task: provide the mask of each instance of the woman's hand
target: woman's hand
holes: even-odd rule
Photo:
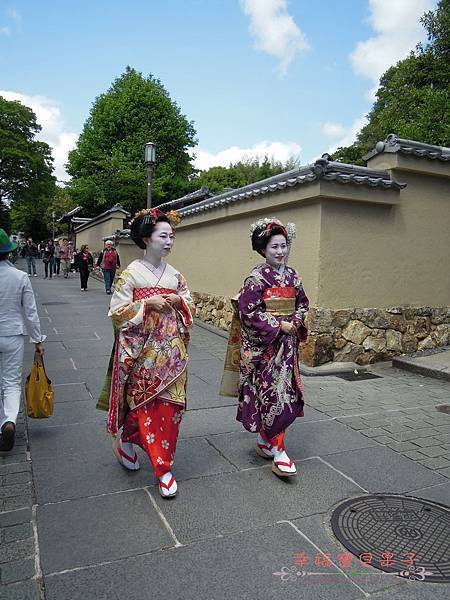
[[[145,302],[149,306],[154,310],[158,312],[170,312],[172,308],[166,297],[162,295],[158,294],[146,299]]]
[[[35,349],[36,353],[43,357],[45,350],[43,343],[39,342],[41,343],[35,343]]]
[[[297,329],[294,324],[287,321],[281,321],[281,328],[282,332],[288,335],[296,335],[297,331]]]
[[[173,293],[169,293],[171,294],[164,294],[162,295],[172,307],[176,307],[180,306],[181,302],[180,298],[177,294]]]

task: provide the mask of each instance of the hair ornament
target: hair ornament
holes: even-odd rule
[[[272,216],[271,218],[266,218],[260,219],[253,223],[250,228],[250,235],[251,239],[256,230],[262,230],[258,233],[258,237],[270,236],[271,232],[274,227],[280,227],[285,232],[288,245],[290,246],[293,240],[296,236],[296,227],[294,223],[288,223],[285,227],[282,222]]]
[[[155,224],[161,216],[166,216],[172,228],[176,227],[181,221],[181,217],[177,211],[172,210],[166,213],[165,213],[156,207],[154,208],[149,208],[143,209],[135,213],[134,217],[130,222],[130,226],[137,218],[143,217],[143,224],[147,225],[150,224]]]

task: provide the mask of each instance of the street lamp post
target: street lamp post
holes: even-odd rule
[[[52,238],[54,241],[55,237],[55,211],[52,211]]]
[[[156,144],[150,142],[145,145],[145,160],[147,167],[147,208],[151,208],[152,183],[153,171],[153,165],[155,161],[156,155]]]

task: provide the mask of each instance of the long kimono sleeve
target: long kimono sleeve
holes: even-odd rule
[[[133,291],[136,287],[134,279],[129,271],[123,270],[116,284],[114,293],[111,299],[109,315],[113,321],[115,329],[126,329],[131,326],[141,325],[143,323],[145,302],[143,300],[133,301]]]
[[[296,273],[295,279],[296,301],[296,311],[292,322],[296,325],[297,329],[298,336],[301,341],[305,341],[307,337],[307,328],[305,324],[305,318],[307,314],[309,306],[309,301],[304,291],[301,277]]]
[[[246,329],[250,338],[265,346],[270,344],[276,339],[280,332],[280,320],[273,315],[267,312],[263,296],[264,291],[266,286],[256,281],[251,277],[245,281],[238,300],[239,316],[242,324]]]
[[[179,273],[177,276],[178,280],[177,293],[181,300],[181,305],[176,309],[183,323],[186,328],[191,327],[193,323],[193,318],[195,314],[195,308],[191,294],[186,281],[184,277]]]

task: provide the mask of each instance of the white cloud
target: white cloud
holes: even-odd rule
[[[346,127],[340,123],[333,123],[329,122],[322,124],[321,129],[323,134],[329,137],[337,138],[326,151],[331,154],[337,150],[337,148],[351,145],[355,142],[357,134],[366,125],[368,121],[366,116],[356,118],[350,126]]]
[[[21,16],[16,9],[12,8],[7,10],[7,14],[14,23],[18,32],[22,32],[22,18]]]
[[[433,8],[436,0],[369,0],[370,14],[369,21],[376,35],[364,41],[360,41],[349,57],[355,73],[364,77],[372,82],[373,86],[368,95],[369,99],[373,100],[380,77],[389,67],[407,56],[417,43],[426,37],[425,32],[419,21],[424,12]]]
[[[8,19],[11,23],[0,27],[0,34],[3,35],[10,36],[14,33],[22,33],[22,18],[20,14],[13,8],[9,8],[6,12]]]
[[[193,155],[195,152],[194,166],[198,169],[205,170],[215,166],[227,166],[240,160],[252,158],[258,158],[262,159],[266,156],[271,159],[285,163],[291,158],[297,159],[302,149],[301,146],[294,142],[276,142],[262,141],[249,148],[240,148],[236,146],[230,147],[215,154],[199,149],[192,150]]]
[[[67,161],[68,152],[75,146],[78,135],[72,132],[67,132],[60,108],[57,102],[44,96],[28,96],[17,92],[0,90],[0,96],[2,96],[7,100],[17,100],[32,109],[36,115],[38,124],[41,125],[42,129],[37,136],[37,138],[48,143],[51,147],[54,160],[54,175],[60,180],[67,180],[69,177],[65,170],[64,165]]]
[[[297,25],[292,17],[288,14],[287,5],[287,0],[241,0],[241,5],[244,13],[250,17],[249,30],[255,42],[255,47],[273,56],[279,60],[279,70],[281,74],[285,74],[297,51],[307,50],[309,46],[304,34]]]
[[[346,128],[340,123],[330,122],[326,122],[321,124],[321,133],[325,136],[331,138],[336,138],[341,137],[345,134]]]

